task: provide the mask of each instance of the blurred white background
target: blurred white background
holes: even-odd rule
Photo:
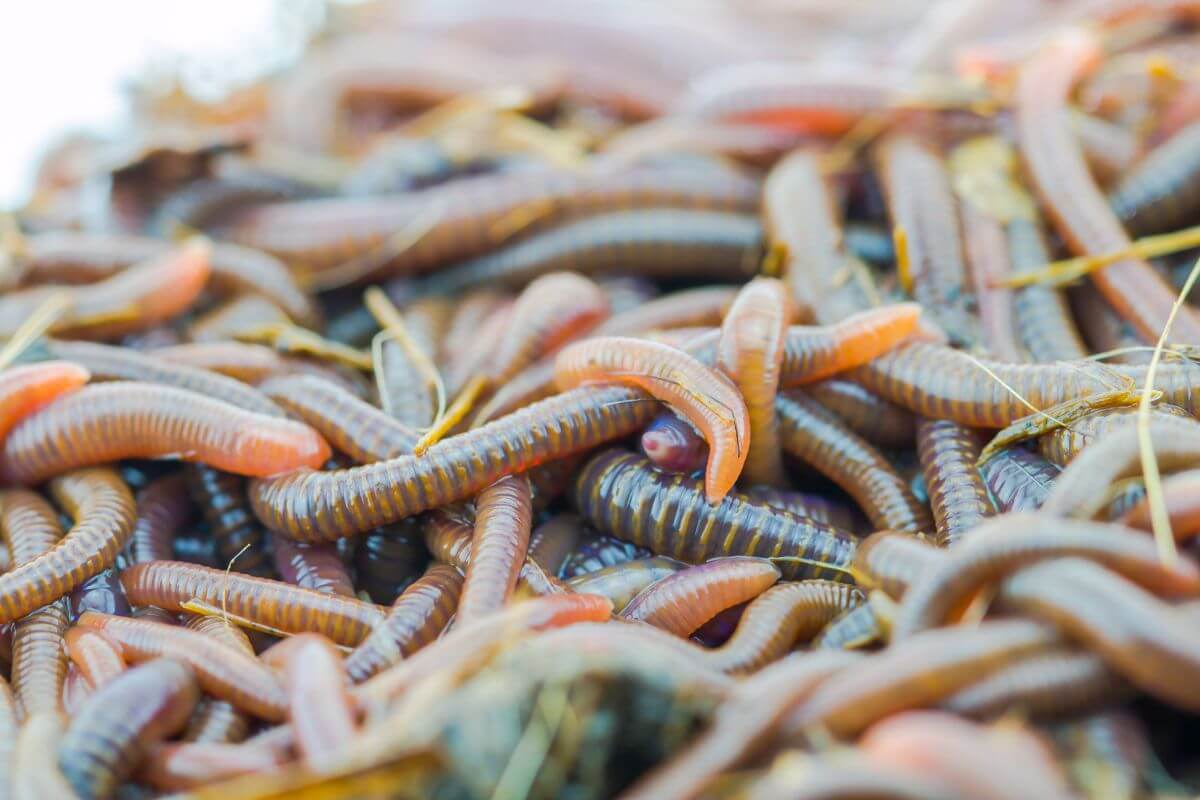
[[[132,81],[177,73],[189,91],[209,98],[295,58],[310,32],[322,21],[325,7],[321,0],[200,0],[164,2],[160,0],[40,0],[32,3],[6,3],[0,39],[0,209],[10,208],[26,200],[39,154],[68,132],[81,129],[115,133],[123,124],[128,106],[125,91]]]

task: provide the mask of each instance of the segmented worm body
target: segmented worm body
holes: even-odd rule
[[[335,546],[331,544],[309,545],[291,542],[282,538],[272,542],[274,563],[276,571],[284,582],[294,584],[302,588],[345,597],[354,597],[355,593],[350,574]]]
[[[83,386],[91,376],[86,369],[80,365],[63,362],[46,362],[40,364],[11,367],[0,373],[0,440],[4,439],[17,423],[30,414],[38,410],[59,396]]]
[[[182,738],[192,742],[235,742],[244,739],[249,731],[251,722],[248,716],[226,700],[205,697],[201,700],[187,725]],[[254,649],[245,633],[221,617],[189,615],[184,624],[186,628],[209,636],[251,656],[255,655]]]
[[[1001,669],[987,677],[962,689],[944,701],[943,707],[960,714],[978,718],[991,718],[1019,709],[1028,714],[1040,716],[1057,716],[1081,713],[1109,702],[1125,688],[1124,682],[1096,654],[1063,648],[1056,648]]]
[[[742,496],[730,493],[717,505],[709,504],[702,492],[702,481],[661,473],[633,454],[614,450],[600,454],[587,463],[576,478],[574,500],[582,515],[599,530],[689,563],[700,563],[716,556],[742,555],[771,559],[778,566],[784,578],[825,577],[847,581],[849,563],[853,555],[854,540],[843,530],[750,501]]]
[[[895,600],[901,599],[912,584],[919,582],[943,560],[944,556],[932,543],[924,538],[901,532],[880,531],[864,539],[856,550],[851,569],[857,584],[864,589],[880,589]]]
[[[1193,123],[1153,150],[1124,176],[1110,192],[1109,201],[1114,211],[1130,234],[1135,237],[1170,231],[1188,225],[1200,204],[1200,124]]]
[[[808,395],[839,417],[849,428],[869,442],[880,447],[897,448],[910,447],[916,436],[916,422],[912,414],[896,405],[879,398],[856,383],[838,378],[832,378],[808,385],[804,388]]]
[[[24,420],[6,438],[0,468],[9,480],[32,485],[72,469],[129,458],[179,457],[189,461],[200,461],[236,474],[267,476],[303,467],[316,468],[329,458],[330,450],[323,438],[303,424],[245,411],[227,403],[185,390],[134,382],[88,386]]]
[[[779,579],[779,570],[768,561],[738,557],[717,559],[674,573],[650,585],[631,600],[621,613],[622,618],[645,622],[682,637],[688,636],[721,611],[754,598]]]
[[[522,476],[507,476],[481,491],[476,501],[476,515],[470,557],[455,619],[462,623],[478,620],[504,607],[511,596],[524,560],[532,525],[531,492],[528,480]]]
[[[937,524],[937,541],[940,546],[952,546],[988,517],[995,515],[996,509],[982,476],[976,465],[983,443],[973,431],[951,421],[922,419],[917,425],[917,448],[934,517]]]
[[[645,424],[656,411],[656,404],[637,391],[619,387],[587,387],[555,396],[486,425],[435,444],[421,457],[405,456],[357,468],[321,473],[305,471],[251,485],[251,501],[256,514],[271,530],[299,541],[328,541],[366,531],[427,509],[469,498],[503,475],[521,472],[542,463],[576,453],[631,433]]]
[[[1056,465],[1039,455],[1021,447],[1010,447],[1002,450],[978,468],[1000,512],[1026,512],[1039,509],[1048,496],[1052,485],[1061,470]]]
[[[383,619],[384,613],[378,606],[351,598],[303,588],[282,582],[179,562],[167,561],[133,565],[122,572],[122,584],[131,603],[138,605],[151,605],[171,611],[187,611],[183,604],[189,601],[202,603],[217,612],[229,614],[234,620],[243,619],[289,633],[319,633],[340,644],[356,647]]]
[[[160,560],[170,560],[173,556],[173,545],[176,533],[194,519],[194,511],[183,473],[176,472],[156,479],[136,493],[136,519],[131,542],[133,563]]]
[[[241,572],[269,577],[273,575],[266,534],[249,509],[244,478],[203,464],[185,465],[183,472],[189,493],[194,505],[199,506],[207,523],[217,562]],[[174,555],[168,554],[165,560],[170,560]]]
[[[59,746],[58,762],[64,776],[81,797],[108,797],[131,775],[152,747],[181,728],[196,705],[199,693],[195,679],[187,667],[171,659],[157,659],[127,670],[91,697],[72,721]]]
[[[69,657],[74,666],[84,678],[91,689],[95,690],[106,684],[126,669],[126,664],[119,648],[100,632],[76,626],[66,631],[64,643]]]

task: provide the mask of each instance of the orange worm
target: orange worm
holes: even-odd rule
[[[90,373],[83,367],[74,363],[54,361],[6,368],[0,372],[0,441],[4,440],[18,422],[62,395],[83,386],[89,379]]]
[[[500,610],[510,599],[523,563],[530,536],[532,513],[530,484],[524,476],[507,476],[481,491],[476,501],[476,515],[470,557],[455,619],[461,624],[475,621]]]
[[[749,451],[749,419],[745,401],[732,382],[682,351],[650,341],[616,337],[603,337],[574,343],[560,351],[555,364],[555,377],[560,389],[569,389],[585,383],[612,382],[634,386],[671,405],[700,430],[709,444],[709,457],[706,469],[705,496],[710,503],[718,503],[730,490],[739,476]]]
[[[174,387],[129,382],[89,386],[28,417],[13,430],[4,443],[0,469],[8,480],[33,485],[70,469],[129,458],[159,458],[172,455],[190,461],[200,461],[233,473],[265,477],[304,467],[317,468],[330,457],[329,445],[314,431],[303,424],[245,411],[227,403]]]
[[[768,561],[741,557],[727,557],[713,560],[667,576],[649,586],[632,599],[620,614],[622,618],[642,621],[681,637],[687,637],[707,621],[725,609],[750,600],[759,595],[779,579],[779,570]]]

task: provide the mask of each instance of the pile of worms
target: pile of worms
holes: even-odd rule
[[[196,98],[181,78],[136,86],[129,128],[116,136],[71,135],[45,150],[29,202],[0,221],[0,800],[67,798],[705,798],[1052,800],[1193,797],[1200,791],[1200,404],[1200,261],[1200,3],[1169,0],[674,3],[517,1],[336,4],[297,62],[216,100]]]

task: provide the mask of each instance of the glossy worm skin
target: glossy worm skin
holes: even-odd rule
[[[60,599],[31,613],[17,622],[13,634],[11,680],[22,718],[27,719],[38,714],[60,712],[62,708],[63,685],[67,670],[67,660],[62,645],[62,638],[68,626],[68,610],[65,599]],[[30,562],[54,547],[62,535],[57,511],[38,494],[22,490],[8,490],[0,493],[0,531],[9,550],[14,568]]]
[[[356,725],[341,655],[330,641],[314,634],[301,634],[282,643],[288,648],[282,671],[289,698],[289,717],[296,742],[296,748],[305,764],[311,768],[320,770],[332,764],[338,750],[351,743],[356,733]]]
[[[138,262],[159,257],[171,250],[171,246],[160,240],[126,235],[57,231],[28,237],[23,282],[78,284],[104,280]],[[208,285],[223,295],[255,294],[267,297],[301,324],[317,325],[321,316],[312,301],[293,279],[284,264],[265,253],[222,242],[210,244]]]
[[[1042,456],[1059,467],[1065,467],[1087,448],[1116,431],[1137,425],[1137,406],[1129,406],[1098,410],[1080,419],[1072,421],[1069,427],[1057,427],[1038,438],[1038,449]],[[1154,424],[1164,428],[1177,427],[1182,430],[1196,430],[1196,418],[1176,405],[1160,404],[1152,407],[1149,412]]]
[[[655,418],[641,435],[640,440],[641,449],[648,459],[658,467],[667,471],[688,474],[703,470],[708,459],[708,446],[704,439],[691,423],[668,411]]]
[[[615,449],[596,456],[578,473],[573,497],[581,515],[602,531],[689,563],[700,563],[712,557],[739,555],[773,559],[786,580],[811,577],[848,581],[848,566],[853,555],[854,541],[840,529],[756,503],[736,494],[729,494],[719,505],[710,505],[702,493],[702,481],[657,472],[642,458]]]
[[[781,658],[797,643],[810,640],[836,617],[862,602],[862,594],[855,589],[844,584],[815,580],[784,583],[768,588],[748,605],[734,633],[726,643],[713,651],[704,659],[705,663],[725,673],[739,675],[752,673]]]
[[[1057,519],[1043,515],[1008,514],[978,527],[917,581],[905,595],[893,628],[893,638],[900,638],[940,624],[978,589],[1021,568],[1050,558],[1077,556],[1098,561],[1145,586],[1172,594],[1195,594],[1200,591],[1200,567],[1188,559],[1181,559],[1172,565],[1163,565],[1157,557],[1153,540],[1121,526],[1095,522]]]
[[[76,626],[66,631],[64,643],[71,662],[82,675],[91,689],[98,689],[112,680],[126,669],[126,664],[119,648],[102,633]]]
[[[216,398],[245,410],[270,416],[283,416],[279,408],[260,392],[234,379],[199,368],[177,364],[163,360],[155,352],[141,353],[128,348],[88,342],[48,340],[42,345],[51,357],[74,361],[86,367],[95,381],[131,381],[166,385]]]
[[[420,437],[416,431],[393,419],[371,404],[349,395],[337,385],[316,376],[298,375],[270,379],[259,386],[260,390],[280,406],[306,423],[327,439],[332,447],[359,463],[370,463],[409,453]]]
[[[1073,84],[1095,64],[1099,55],[1097,43],[1087,34],[1073,30],[1051,41],[1019,70],[1016,121],[1020,150],[1033,183],[1059,233],[1076,253],[1098,255],[1126,248],[1131,240],[1092,177],[1071,127],[1068,102]],[[1125,321],[1130,322],[1148,341],[1156,341],[1164,327],[1176,294],[1147,262],[1132,258],[1115,262],[1091,273],[1090,278]],[[1186,307],[1175,319],[1171,333],[1173,340],[1200,341],[1200,319]]]
[[[117,617],[93,612],[86,612],[77,619],[77,626],[101,632],[117,645],[128,662],[137,663],[164,657],[186,663],[194,672],[198,683],[205,693],[230,702],[243,711],[266,720],[278,722],[285,718],[287,705],[284,691],[275,675],[253,656],[202,633],[155,622]]]
[[[174,387],[128,382],[85,387],[24,420],[5,439],[0,469],[8,480],[32,485],[74,468],[115,461],[124,458],[179,456],[190,461],[200,461],[233,473],[264,477],[303,467],[316,468],[328,459],[331,449],[317,433],[303,424],[248,412],[227,403]]]
[[[472,521],[452,511],[442,510],[429,515],[424,524],[424,541],[426,547],[434,559],[451,565],[466,573],[469,569],[474,538],[475,527]],[[542,566],[526,556],[519,561],[517,586],[535,595],[559,594],[566,591],[564,584],[546,572]]]
[[[733,383],[682,351],[650,341],[618,337],[601,337],[575,343],[561,350],[555,361],[555,378],[559,388],[565,390],[587,383],[610,382],[633,386],[670,405],[701,431],[710,446],[705,478],[705,496],[710,503],[718,503],[730,490],[740,475],[749,452],[750,436],[749,417],[745,401]]]
[[[1200,485],[1200,470],[1187,470],[1164,478],[1162,487],[1164,502],[1171,525],[1171,529],[1177,541],[1183,541],[1191,538],[1200,532],[1200,506],[1197,502],[1197,490]],[[1149,503],[1144,498],[1122,516],[1122,523],[1143,530],[1152,530]]]
[[[0,442],[4,439],[18,422],[65,393],[78,389],[88,381],[90,374],[82,365],[66,362],[56,361],[7,368],[0,372]]]
[[[0,575],[0,622],[13,621],[65,595],[88,578],[111,565],[131,535],[135,519],[135,500],[117,473],[107,469],[97,468],[81,470],[56,477],[49,485],[50,493],[76,522],[69,532],[49,550],[27,562]]]
[[[246,493],[246,482],[242,477],[218,470],[204,464],[184,465],[185,482],[194,505],[200,508],[207,523],[217,563],[245,573],[269,577],[273,575],[271,562],[264,531],[249,509]],[[164,560],[174,558],[169,553]]]
[[[1056,288],[1034,284],[1016,289],[1013,300],[1015,323],[1023,345],[1034,362],[1047,363],[1082,359],[1090,355],[1073,318],[1064,293]],[[1042,227],[1037,221],[1017,218],[1009,221],[1006,227],[1007,245],[1013,273],[1019,275],[1027,271],[1039,269],[1052,260]]]
[[[131,554],[134,563],[171,559],[173,555],[173,544],[176,533],[194,519],[194,510],[184,476],[180,471],[155,479],[136,494],[136,519],[131,542]]]
[[[151,353],[156,358],[175,364],[215,372],[248,384],[256,384],[271,377],[302,371],[301,362],[291,361],[269,346],[231,341],[212,341],[187,343],[155,348]]]
[[[469,623],[485,617],[501,609],[510,599],[523,563],[531,532],[532,516],[530,484],[524,476],[506,476],[480,492],[476,500],[476,515],[470,557],[455,619],[460,623]]]
[[[363,536],[355,549],[354,560],[356,586],[359,590],[366,591],[368,597],[376,603],[389,604],[418,576],[428,560],[428,555],[421,540],[420,527],[420,518],[411,518],[392,525],[383,527]]]
[[[6,777],[6,784],[12,781],[7,776],[13,775],[16,769],[16,746],[19,728],[16,703],[11,690],[7,681],[0,677],[0,766],[3,770]],[[6,799],[12,796],[10,788],[5,786],[0,795]]]
[[[382,250],[383,274],[410,274],[491,251],[508,240],[513,232],[534,222],[542,225],[588,214],[654,206],[729,211],[751,211],[757,204],[757,182],[732,170],[687,171],[678,169],[635,168],[591,174],[550,170],[531,175],[484,175],[383,200],[350,198],[259,206],[237,216],[226,237],[304,265],[317,273],[357,255]],[[387,259],[388,240],[424,216],[433,216],[431,228],[407,249]]]
[[[998,717],[1015,710],[1034,716],[1061,716],[1078,714],[1103,706],[1122,693],[1126,685],[1106,665],[1103,659],[1092,653],[1056,648],[1003,668],[947,698],[941,706],[961,715],[979,718]]]
[[[187,741],[202,742],[231,742],[243,740],[250,729],[250,718],[228,701],[214,698],[203,698],[189,721],[182,738]],[[189,615],[184,624],[187,629],[203,633],[251,656],[255,655],[253,646],[244,632],[220,617]]]
[[[622,618],[644,622],[681,637],[686,637],[721,611],[757,597],[780,578],[779,570],[768,561],[739,557],[716,559],[675,573],[650,585],[631,600],[621,613]]]
[[[1043,506],[1043,511],[1055,515],[1091,518],[1104,509],[1107,499],[1103,491],[1121,479],[1141,476],[1141,440],[1136,426],[1126,426],[1086,449],[1060,474]],[[1192,428],[1170,424],[1163,424],[1163,420],[1151,417],[1149,430],[1150,442],[1161,470],[1166,473],[1200,466],[1200,433]]]
[[[947,419],[970,427],[1001,428],[1032,413],[1030,408],[987,372],[991,372],[1037,409],[1046,409],[1072,399],[1110,390],[1130,378],[1138,385],[1145,379],[1146,367],[1130,365],[1106,365],[1098,371],[1094,362],[1073,362],[1049,364],[1014,364],[985,360],[975,361],[965,353],[940,345],[912,343],[880,356],[864,366],[855,369],[846,375],[881,397],[929,419]],[[1163,362],[1156,375],[1155,388],[1164,392],[1163,402],[1178,405],[1192,412],[1200,406],[1200,368],[1185,362]]]
[[[618,615],[643,590],[661,580],[686,568],[684,564],[673,559],[661,556],[643,557],[600,568],[590,572],[570,578],[567,583],[574,592],[600,595],[609,599]]]
[[[345,664],[346,672],[352,682],[361,683],[385,668],[411,655],[437,638],[445,629],[455,612],[463,586],[463,577],[455,567],[441,564],[433,564],[395,600],[384,620],[347,658]]]
[[[323,593],[347,597],[355,597],[355,590],[348,570],[335,546],[330,544],[318,545],[306,545],[292,542],[282,538],[272,542],[273,557],[276,571],[284,582]]]
[[[799,731],[819,724],[836,736],[852,736],[879,720],[897,712],[935,704],[988,673],[1043,649],[1057,637],[1051,628],[1029,620],[1006,620],[926,631],[889,647],[873,657],[859,661],[825,682],[788,722]]]
[[[583,524],[578,515],[571,512],[561,512],[554,515],[533,529],[527,551],[527,558],[534,560],[553,576],[559,576],[566,561],[583,535]]]
[[[880,531],[864,539],[856,550],[851,570],[857,584],[864,589],[879,589],[895,600],[900,600],[914,583],[918,583],[944,559],[944,554],[925,538],[901,532]]]
[[[846,611],[829,621],[813,643],[814,650],[835,650],[850,651],[868,647],[886,639],[886,633],[875,609],[869,604],[860,604]]]
[[[748,413],[750,440],[742,478],[746,483],[784,486],[787,482],[780,449],[775,403],[788,327],[793,311],[787,287],[782,281],[768,278],[756,278],[742,288],[723,321],[717,349],[717,367],[734,382],[744,398]]]
[[[289,633],[319,633],[340,644],[356,647],[384,618],[383,611],[377,606],[350,598],[303,588],[282,582],[179,562],[168,561],[133,565],[122,572],[121,579],[130,602],[136,605],[151,605],[171,611],[186,611],[182,603],[193,600],[227,612],[233,617],[246,619]]]
[[[635,274],[641,277],[667,280],[684,276],[715,281],[740,281],[752,276],[761,258],[762,227],[752,215],[725,212],[666,209],[648,209],[591,216],[550,229],[434,274],[422,285],[426,292],[449,293],[480,285],[521,286],[555,271],[570,271],[593,277],[608,274]]]
[[[467,290],[459,295],[445,334],[435,355],[437,365],[443,369],[447,366],[447,362],[452,361],[469,348],[479,334],[481,324],[497,310],[511,303],[512,299],[506,292],[488,287],[481,287]]]
[[[1193,123],[1174,135],[1165,143],[1154,149],[1122,178],[1109,194],[1109,202],[1126,229],[1135,237],[1170,231],[1187,225],[1200,207],[1200,129],[1199,123]]]
[[[900,303],[894,305],[863,311],[826,326],[794,326],[790,328],[780,369],[782,387],[792,387],[820,380],[871,361],[894,348],[910,335],[918,332],[922,310],[916,303]]]
[[[197,703],[199,692],[196,681],[187,666],[169,659],[156,659],[128,670],[91,696],[72,721],[59,746],[58,762],[63,774],[80,797],[93,798],[110,797],[135,770],[151,748],[181,728]]]
[[[769,172],[763,188],[763,215],[767,238],[773,248],[784,248],[784,278],[792,299],[803,318],[825,323],[834,322],[870,306],[851,278],[838,285],[838,281],[849,277],[849,257],[845,251],[840,216],[833,193],[821,165],[822,154],[819,150],[799,149],[779,161]]]
[[[894,404],[881,399],[857,384],[840,378],[833,378],[808,385],[805,390],[808,395],[835,414],[855,433],[877,446],[897,449],[910,447],[916,436],[916,422],[912,414]]]
[[[1005,448],[978,468],[996,504],[997,510],[1002,513],[1035,511],[1044,503],[1049,494],[1051,487],[1061,470],[1056,465],[1037,454],[1018,446]]]
[[[937,531],[938,546],[946,547],[954,545],[985,519],[996,514],[996,509],[976,463],[984,444],[973,431],[951,421],[921,419],[917,429],[917,451],[923,470]]]
[[[1115,670],[1138,688],[1180,708],[1194,710],[1200,706],[1200,694],[1194,682],[1186,678],[1200,668],[1200,639],[1185,617],[1142,588],[1099,565],[1073,558],[1042,564],[1019,573],[1006,580],[1001,591],[1004,606],[1050,622],[1100,656]]]
[[[470,625],[457,626],[444,636],[407,659],[401,661],[382,671],[358,687],[354,694],[361,700],[370,703],[394,700],[422,680],[439,673],[449,676],[459,673],[470,665],[485,662],[495,647],[514,640],[525,633],[574,625],[586,622],[608,622],[612,612],[612,604],[605,598],[588,594],[568,594],[538,598],[509,606],[497,614],[481,619]]]
[[[551,353],[595,326],[609,314],[608,298],[596,284],[578,274],[564,272],[547,274],[530,282],[514,304],[511,323],[503,338],[498,343],[488,372],[494,385],[502,385],[543,356]]]
[[[787,511],[797,516],[812,518],[847,530],[854,530],[862,524],[861,516],[847,504],[815,493],[801,492],[762,486],[751,486],[744,492],[750,499]]]
[[[399,341],[384,339],[379,346],[379,364],[376,373],[377,382],[381,384],[380,391],[381,406],[385,412],[403,424],[419,429],[431,426],[438,412],[436,388],[419,366],[414,356]]]
[[[737,293],[736,288],[723,286],[704,286],[670,293],[613,315],[594,329],[592,333],[599,336],[621,335],[632,335],[649,331],[691,327],[714,327],[719,325],[727,308],[731,305]]]
[[[954,344],[970,347],[980,343],[979,325],[975,313],[975,299],[970,289],[956,201],[944,161],[929,143],[905,134],[895,134],[882,141],[879,153],[881,173],[893,226],[901,228],[906,232],[913,295]]]
[[[67,310],[56,319],[49,329],[50,333],[79,338],[110,339],[155,326],[188,309],[199,295],[209,276],[210,245],[199,240],[137,264],[103,281],[80,287],[46,285],[7,293],[0,301],[0,336],[11,337],[25,320],[53,295],[63,294],[69,302]]]
[[[292,320],[281,308],[268,299],[259,295],[242,295],[227,301],[207,312],[196,317],[187,328],[187,336],[191,341],[201,343],[226,341],[273,324],[291,324]]]
[[[874,525],[880,528],[913,531],[931,530],[932,525],[922,504],[918,503],[907,484],[879,451],[850,430],[833,414],[800,391],[783,393],[776,400],[782,446],[785,451],[802,459],[835,482],[852,497]]]
[[[616,566],[636,560],[652,557],[652,553],[647,549],[614,537],[598,533],[589,526],[586,530],[587,538],[577,546],[565,562],[562,573],[566,578],[580,577],[611,566]]]
[[[542,463],[576,453],[631,433],[647,423],[658,405],[636,391],[620,387],[588,387],[555,396],[489,424],[435,444],[421,457],[405,456],[357,468],[324,473],[304,472],[251,484],[251,502],[256,514],[271,530],[299,541],[330,541],[365,531],[428,509],[471,497],[503,475],[520,472]]]

